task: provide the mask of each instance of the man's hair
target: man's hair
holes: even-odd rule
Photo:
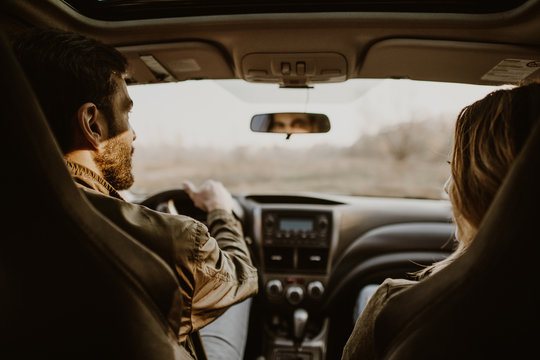
[[[30,31],[18,37],[13,44],[14,52],[25,72],[36,94],[44,113],[61,148],[64,153],[72,150],[76,114],[81,105],[88,102],[94,103],[100,111],[104,113],[109,123],[109,127],[113,127],[112,103],[111,99],[117,87],[113,76],[123,76],[127,68],[127,61],[124,56],[113,47],[93,39],[74,33],[53,29]]]

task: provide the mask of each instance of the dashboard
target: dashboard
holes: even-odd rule
[[[426,265],[444,258],[452,251],[454,235],[450,204],[443,200],[429,200],[300,194],[296,195],[252,195],[236,198],[243,210],[244,231],[251,244],[252,253],[260,274],[260,291],[255,303],[255,320],[262,329],[258,340],[263,340],[266,359],[306,358],[314,360],[336,357],[353,327],[352,313],[359,292],[363,286],[382,282],[387,277],[402,278]]]
[[[234,214],[242,222],[246,239],[259,274],[259,293],[254,299],[251,312],[247,353],[264,354],[267,360],[278,359],[302,359],[317,360],[339,358],[345,342],[353,328],[356,302],[362,287],[379,284],[387,278],[410,278],[411,274],[436,261],[440,261],[450,254],[455,244],[450,202],[442,200],[327,195],[315,193],[284,195],[255,195],[235,196]],[[195,207],[183,190],[170,190],[153,195],[140,203],[160,211],[185,214],[205,223],[206,214]]]
[[[269,301],[276,302],[286,301],[292,305],[297,305],[303,301],[320,301],[324,292],[331,266],[332,254],[338,239],[337,227],[333,225],[338,223],[336,211],[325,209],[307,209],[297,206],[291,205],[287,207],[275,206],[258,207],[254,215],[257,220],[254,230],[255,238],[258,243],[259,257],[263,260],[260,269],[263,275],[264,291]]]
[[[263,354],[267,360],[288,359],[301,359],[318,360],[339,358],[344,345],[354,326],[355,305],[362,287],[381,283],[387,278],[411,278],[411,274],[436,261],[440,261],[450,254],[455,244],[451,205],[445,200],[344,196],[313,193],[292,194],[234,195],[234,214],[243,224],[244,234],[259,274],[259,292],[252,304],[246,354]],[[184,190],[171,190],[156,194],[144,200],[141,204],[160,211],[185,214],[205,223],[207,214],[196,208]]]

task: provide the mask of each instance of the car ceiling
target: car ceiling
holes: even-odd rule
[[[483,84],[516,83],[523,78],[540,78],[540,71],[536,71],[540,63],[540,0],[531,0],[513,9],[495,13],[399,12],[367,11],[335,12],[271,13],[175,17],[151,19],[107,21],[84,16],[62,1],[52,0],[33,2],[6,0],[2,5],[1,26],[10,35],[31,26],[44,28],[53,27],[79,32],[115,46],[129,58],[131,72],[129,82],[138,84],[197,79],[244,79],[249,81],[278,83],[283,86],[301,87],[322,82],[337,82],[353,78],[406,78],[418,80],[443,81]],[[506,59],[519,59],[525,69],[513,77],[488,77],[484,75]]]

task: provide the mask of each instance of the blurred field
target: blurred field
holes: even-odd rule
[[[221,181],[234,194],[278,192],[311,191],[342,194],[435,198],[441,198],[443,185],[449,175],[449,166],[447,162],[450,153],[452,128],[443,122],[411,122],[384,129],[376,135],[360,137],[352,147],[321,146],[298,150],[289,149],[285,146],[260,149],[241,147],[228,151],[210,148],[188,148],[157,145],[151,148],[136,148],[134,159],[134,170],[136,181],[132,191],[139,194],[149,194],[163,190],[181,187],[182,181],[188,179],[197,184],[209,178]]]

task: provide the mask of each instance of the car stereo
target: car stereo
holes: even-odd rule
[[[332,213],[328,211],[316,211],[275,209],[262,211],[262,239],[264,251],[264,267],[266,272],[280,272],[285,270],[290,271],[324,273],[327,269],[332,230]]]
[[[299,212],[279,210],[281,211],[264,211],[262,215],[263,233],[263,245],[267,245],[299,247],[328,247],[330,242],[331,212]]]

